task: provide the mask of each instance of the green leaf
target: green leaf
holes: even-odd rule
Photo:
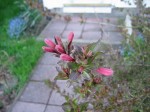
[[[88,64],[91,64],[95,58],[101,54],[101,52],[96,52],[93,57],[88,59]]]
[[[97,46],[100,41],[100,39],[95,43],[89,44],[88,47],[88,52],[89,50],[94,51],[95,47]]]
[[[65,99],[68,103],[69,101],[69,96],[65,96]]]
[[[42,16],[38,14],[34,19],[31,24],[30,27],[32,27],[36,24],[37,20]]]
[[[68,67],[73,70],[77,70],[78,69],[80,65],[76,63],[68,63]]]
[[[62,104],[62,107],[65,112],[71,112],[72,107],[71,106],[69,102],[66,102]]]
[[[83,75],[82,76],[87,79],[90,79],[91,78],[89,74],[85,71],[83,71]]]
[[[88,104],[88,102],[84,102],[86,103],[81,103],[80,106],[80,108],[82,112],[87,110]]]
[[[59,72],[57,76],[56,76],[54,80],[67,80],[68,79],[67,74],[63,73],[64,72]]]
[[[78,108],[78,104],[77,99],[73,99],[72,104],[73,109],[76,110]]]

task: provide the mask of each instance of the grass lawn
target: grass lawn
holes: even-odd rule
[[[17,90],[18,91],[20,90],[29,78],[30,77],[30,73],[38,60],[42,54],[42,50],[41,48],[43,44],[43,42],[36,41],[34,38],[29,38],[27,39],[14,40],[10,39],[9,41],[9,39],[4,41],[0,41],[0,51],[5,51],[12,60],[9,64],[8,66],[7,64],[8,69],[12,75],[13,74],[18,79]]]
[[[25,36],[18,39],[12,39],[8,36],[7,31],[9,20],[13,18],[17,15],[21,13],[19,7],[14,4],[15,0],[6,0],[0,2],[0,13],[1,17],[0,18],[0,26],[1,24],[0,31],[0,53],[5,52],[5,55],[6,53],[11,60],[12,57],[12,61],[6,65],[5,69],[7,69],[10,73],[12,75],[16,77],[18,81],[16,88],[15,86],[15,91],[18,92],[22,88],[29,78],[32,70],[36,64],[38,60],[42,54],[42,48],[43,42],[38,41],[37,42],[35,37],[25,37]],[[0,68],[2,68],[2,67],[7,60],[5,56],[1,56],[0,59]],[[4,9],[6,10],[3,10]]]

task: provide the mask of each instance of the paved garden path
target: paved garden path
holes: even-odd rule
[[[52,20],[45,28],[41,33],[38,39],[51,38],[53,39],[54,35],[60,36],[63,40],[66,40],[68,35],[71,31],[74,32],[75,35],[74,42],[85,43],[89,43],[96,42],[100,37],[101,39],[101,35],[103,35],[103,37],[101,41],[105,43],[112,44],[120,44],[120,43],[123,38],[118,28],[112,25],[113,23],[114,25],[118,24],[118,19],[114,18],[100,18],[102,19],[88,18],[85,22],[81,24],[80,19],[81,18],[72,18],[72,22],[71,20],[68,24],[66,21],[58,19]],[[101,28],[102,28],[104,32],[102,34]],[[105,23],[107,24],[111,24],[109,25],[105,25]],[[98,24],[101,23],[104,25],[102,25]],[[99,20],[99,23],[98,22]]]
[[[57,66],[57,62],[59,59],[55,57],[48,53],[44,53],[44,54],[39,61],[37,65],[33,71],[29,82],[24,89],[20,94],[14,103],[12,107],[11,112],[63,112],[61,105],[65,102],[65,100],[61,95],[51,88],[50,88],[43,82],[47,79],[51,79],[49,80],[54,81],[54,77],[58,74],[55,68]],[[94,24],[89,22],[95,22],[95,19],[88,19],[89,23],[80,24],[77,18],[74,18],[71,22],[67,23],[65,21],[61,20],[52,20],[45,28],[42,32],[39,37],[39,39],[49,38],[53,38],[55,34],[56,35],[61,36],[63,40],[67,39],[67,36],[72,30],[75,34],[75,40],[73,41],[78,42],[89,43],[97,41],[100,37],[101,34],[99,24]],[[121,35],[116,27],[107,25],[103,25],[103,27],[105,31],[104,37],[106,37],[101,40],[105,43],[119,44],[122,39],[123,41],[123,36]],[[60,80],[56,82],[60,87],[63,92],[64,88],[68,93],[73,93],[72,88],[72,86],[68,88],[66,82],[67,81],[64,81]],[[117,19],[110,18],[109,23],[115,24],[117,23]],[[108,19],[101,19],[101,22],[108,22]]]

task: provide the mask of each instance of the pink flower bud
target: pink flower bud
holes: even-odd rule
[[[112,76],[113,74],[113,70],[108,68],[98,68],[96,71],[101,74],[107,76]]]
[[[62,46],[58,45],[56,45],[55,48],[60,54],[65,53],[66,53]]]
[[[98,84],[103,80],[99,77],[95,77],[94,79],[93,77],[93,82],[97,84]]]
[[[55,40],[57,45],[59,45],[63,47],[63,44],[61,38],[57,36],[55,36]]]
[[[75,61],[72,57],[66,54],[61,54],[60,57],[61,60],[68,61]]]
[[[62,68],[63,70],[66,74],[70,74],[70,69],[68,68]]]
[[[83,65],[82,67],[81,65],[78,70],[78,72],[82,73],[84,69]]]
[[[46,52],[50,52],[55,53],[55,49],[49,47],[43,46],[42,49]]]
[[[84,47],[80,48],[82,49],[82,53],[85,55],[86,55],[86,51]]]
[[[46,39],[44,40],[46,44],[52,48],[55,48],[56,44],[49,39]]]
[[[69,36],[68,34],[68,42],[71,43],[72,43],[74,37],[74,33],[73,32],[70,32]]]
[[[72,31],[68,36],[68,54],[70,54],[71,45],[74,37],[74,33]]]

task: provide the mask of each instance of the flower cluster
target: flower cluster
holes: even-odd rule
[[[46,39],[44,40],[47,46],[44,46],[42,47],[45,52],[49,52],[54,54],[55,56],[59,57],[62,63],[65,63],[60,65],[62,70],[58,70],[58,72],[61,72],[60,77],[58,76],[61,80],[62,78],[67,79],[76,80],[82,75],[89,79],[89,78],[93,78],[97,77],[90,72],[94,69],[93,64],[98,53],[94,53],[90,47],[91,46],[85,46],[81,47],[76,45],[72,45],[72,42],[74,37],[74,33],[72,31],[68,36],[68,41],[66,45],[64,45],[60,37],[56,36],[53,38],[55,38],[55,42],[49,39]],[[113,70],[108,68],[98,67],[95,71],[100,74],[105,76],[109,76],[113,75]]]
[[[74,35],[74,34],[75,33],[71,32],[68,37],[68,41],[67,48],[65,48],[60,37],[56,36],[55,37],[55,44],[53,41],[49,39],[45,39],[45,44],[46,42],[47,46],[44,46],[42,47],[44,51],[54,53],[56,56],[61,58],[62,60],[67,61],[76,61],[70,56],[69,56],[71,52],[71,48],[72,42]]]
[[[23,19],[19,17],[15,17],[17,18],[12,19],[9,24],[9,26],[8,33],[11,38],[14,38],[12,37],[17,38],[18,38],[25,28],[26,26],[26,21]]]

